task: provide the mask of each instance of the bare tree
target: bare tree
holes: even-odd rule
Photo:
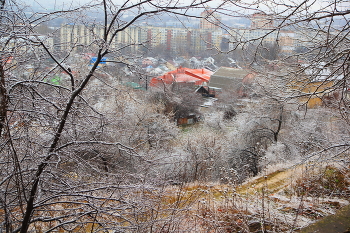
[[[127,1],[119,5],[106,1],[92,5],[81,6],[28,17],[16,2],[2,3],[1,13],[5,16],[2,25],[6,33],[2,49],[1,70],[1,167],[1,207],[4,211],[3,226],[6,232],[24,232],[42,229],[46,231],[82,229],[93,231],[113,229],[121,229],[136,231],[149,227],[143,225],[144,220],[137,220],[146,214],[140,210],[147,204],[142,201],[132,204],[133,195],[129,196],[123,190],[138,186],[136,181],[144,180],[142,172],[138,174],[133,172],[147,170],[140,163],[152,164],[151,158],[145,158],[137,153],[137,149],[143,142],[121,142],[112,134],[108,134],[112,122],[102,111],[90,104],[92,96],[86,93],[88,85],[93,85],[92,81],[97,79],[109,86],[107,78],[97,71],[103,58],[111,53],[118,54],[125,45],[119,47],[114,45],[114,38],[140,20],[164,13],[192,16],[185,11],[190,7],[202,7],[205,2],[194,2],[190,4],[159,4],[148,1],[134,2]],[[98,8],[103,15],[103,22],[93,22],[98,26],[86,27],[86,35],[92,38],[90,46],[84,45],[79,37],[67,44],[62,43],[52,46],[49,42],[53,39],[46,36],[40,36],[37,32],[41,23],[46,22],[56,17],[65,17],[77,23],[81,20],[82,24],[87,22],[85,12]],[[84,53],[93,51],[96,55],[95,61],[89,67],[87,62],[80,67],[70,63],[75,51]],[[143,116],[139,115],[139,123],[146,125],[147,139],[151,136],[149,121],[144,123]],[[53,66],[47,70],[43,64],[46,59],[51,59]],[[128,12],[131,16],[129,20],[124,21],[122,16]],[[102,34],[95,33],[98,27],[102,28]],[[57,48],[65,48],[64,53],[60,54]],[[136,167],[126,164],[134,160]],[[120,57],[119,63],[124,63],[124,59]],[[111,167],[115,168],[118,172],[110,171]],[[13,63],[7,62],[11,56]],[[33,67],[25,66],[33,63]]]
[[[0,185],[1,189],[0,204],[3,215],[0,219],[6,232],[51,231],[132,231],[137,232],[168,229],[165,225],[174,219],[169,216],[182,210],[171,205],[163,214],[159,214],[161,199],[154,198],[149,192],[160,193],[162,182],[155,184],[154,174],[160,174],[151,166],[159,162],[159,157],[153,157],[151,152],[159,152],[164,136],[169,137],[173,129],[165,117],[141,107],[141,100],[123,88],[101,69],[106,57],[113,54],[114,62],[133,68],[125,51],[132,51],[131,47],[144,46],[148,44],[137,41],[120,44],[115,44],[115,38],[120,35],[132,35],[128,30],[139,22],[154,16],[170,14],[199,18],[189,9],[204,9],[211,0],[182,3],[178,2],[126,1],[117,4],[111,1],[92,2],[83,6],[65,8],[47,13],[37,12],[28,16],[25,7],[16,2],[2,0],[0,4],[1,16],[0,105]],[[244,39],[242,31],[221,25],[233,37],[232,48],[244,51],[252,44],[256,46],[254,50],[246,50],[252,54],[249,64],[258,72],[266,74],[266,60],[275,60],[280,40],[283,29],[296,31],[297,40],[305,49],[284,57],[285,61],[296,64],[286,73],[287,81],[307,81],[294,92],[296,97],[308,97],[339,92],[338,108],[344,119],[348,121],[349,31],[348,17],[350,11],[339,7],[339,1],[323,3],[317,9],[314,1],[304,1],[300,3],[279,3],[272,1],[239,2],[223,1],[213,8],[214,12],[228,16],[250,16],[257,11],[268,18],[254,24],[255,29],[262,29],[262,34],[252,38]],[[260,133],[253,141],[254,151],[243,148],[248,154],[257,153],[257,141],[266,150],[269,144],[280,140],[283,114],[278,111],[279,115],[267,117],[275,123],[265,127],[263,123],[253,130]],[[195,166],[195,180],[206,174],[199,171],[212,165],[204,159],[216,156],[213,148],[221,148],[210,137],[209,146],[202,148],[188,144]],[[55,43],[54,37],[58,31],[51,31],[46,35],[38,34],[43,32],[41,25],[61,16],[74,25],[66,32],[73,36],[72,40]],[[101,108],[97,103],[115,91],[131,101],[124,101],[118,98]],[[303,86],[316,80],[321,82],[310,92],[305,93]],[[97,13],[103,17],[101,21],[88,18],[86,13]],[[254,166],[250,168],[257,175],[256,158],[252,156]],[[94,89],[92,85],[100,85],[96,80],[109,88]],[[277,73],[269,73],[267,78],[279,77]],[[327,88],[321,88],[324,83],[333,83]],[[343,143],[339,148],[348,148],[348,143]],[[85,58],[93,52],[95,59]],[[274,42],[273,46],[266,46],[267,41]],[[131,123],[125,125],[124,118]],[[242,161],[247,165],[251,161]],[[158,221],[163,216],[166,220]],[[113,108],[107,105],[112,102]],[[114,109],[110,113],[106,109]]]

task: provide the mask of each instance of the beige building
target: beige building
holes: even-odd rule
[[[316,42],[314,41],[321,37],[320,35],[316,36],[316,33],[311,30],[307,30],[300,28],[294,30],[290,29],[276,29],[272,15],[269,15],[262,12],[253,14],[250,18],[251,20],[251,24],[250,28],[240,29],[232,29],[230,38],[231,45],[230,49],[232,49],[236,42],[244,43],[248,42],[255,43],[265,42],[270,43],[278,43],[281,53],[286,54],[292,54],[297,48],[309,46],[311,41]]]
[[[60,40],[61,50],[69,50],[73,48],[74,51],[82,51],[87,46],[100,46],[104,43],[103,38],[104,28],[99,25],[84,25],[70,24],[66,24],[61,26],[60,31]],[[141,31],[139,27],[129,27],[124,30],[119,32],[112,38],[111,34],[107,39],[107,44],[109,44],[111,50],[120,48],[124,45],[134,45],[130,47],[134,50],[140,49],[139,48],[141,40]]]
[[[239,47],[245,46],[249,44],[257,44],[261,42],[269,43],[273,43],[276,42],[278,36],[278,32],[272,29],[235,29],[231,30],[230,35],[228,38],[229,42],[230,41],[229,45],[229,49],[232,50],[236,48],[237,44],[239,44]]]
[[[200,23],[200,27],[201,29],[218,30],[220,29],[221,21],[221,16],[214,11],[213,9],[209,8],[208,8],[205,10],[200,14],[201,18]]]
[[[11,54],[15,52],[20,53],[28,53],[36,51],[39,49],[42,49],[42,47],[39,48],[37,45],[42,42],[48,49],[53,49],[54,45],[54,41],[52,37],[37,35],[39,36],[30,36],[27,38],[16,38],[4,37],[0,39],[1,44],[6,44],[3,51],[1,52]]]
[[[270,29],[274,28],[274,23],[272,15],[269,15],[263,12],[258,12],[253,14],[252,13],[250,20],[251,18],[251,24],[250,28],[253,29]]]
[[[163,27],[146,26],[141,28],[141,42],[148,44],[149,47],[153,48],[157,46],[162,45],[168,50],[174,52],[178,51],[179,52],[190,50],[194,52],[199,52],[211,48],[216,47],[220,47],[221,42],[223,34],[221,30],[198,29],[190,28]]]

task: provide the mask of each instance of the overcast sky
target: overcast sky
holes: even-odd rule
[[[57,7],[60,8],[63,6],[75,5],[79,5],[84,4],[89,2],[89,0],[28,0],[24,2],[26,4],[33,7],[40,7],[52,9]]]
[[[66,9],[93,2],[91,0],[16,0],[21,1],[25,4],[32,7],[36,10],[42,9],[45,10],[57,10]],[[278,6],[269,1],[260,1],[261,4],[253,6],[253,10],[256,6],[256,10],[262,10],[267,13],[271,13],[273,11],[282,11],[284,7]],[[311,0],[306,4],[311,6],[308,11],[316,11],[325,6],[329,4],[329,0]],[[293,3],[289,0],[275,0],[272,2],[278,2],[286,4],[291,4],[291,5],[303,0],[293,0]],[[338,6],[338,10],[344,10],[349,9],[349,1],[345,2],[346,3],[339,4],[339,0],[337,0],[338,4],[343,6]],[[222,0],[214,0],[210,5],[211,7],[215,7],[222,3]],[[245,10],[242,7],[239,11],[244,14],[250,13],[254,12],[251,10]],[[237,3],[239,4],[253,2],[259,2],[252,0],[244,0]],[[113,0],[114,3],[118,4],[119,1],[122,5],[125,1],[123,0]],[[179,1],[166,0],[160,1],[160,2],[164,3],[169,1],[174,3]],[[238,10],[238,8],[232,8],[232,6],[225,5],[224,8],[230,8],[231,10],[235,9]],[[183,2],[188,3],[194,0],[182,0]],[[101,0],[94,0],[94,2],[101,2]],[[136,0],[134,1],[140,1]]]

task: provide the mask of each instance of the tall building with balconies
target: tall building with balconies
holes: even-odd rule
[[[139,48],[141,39],[140,35],[141,35],[139,27],[129,27],[117,33],[113,37],[110,34],[105,42],[103,38],[104,26],[92,24],[88,25],[70,23],[61,26],[60,31],[60,44],[61,50],[66,51],[73,49],[73,51],[78,52],[82,51],[88,46],[100,46],[103,44],[109,45],[111,50],[115,50],[123,47],[126,45],[133,45],[129,47],[136,51]]]
[[[200,20],[200,29],[205,29],[216,30],[220,29],[221,21],[221,16],[214,11],[214,10],[210,8],[206,8],[200,15],[201,19]]]
[[[127,45],[132,51],[136,51],[142,48],[141,44],[150,48],[154,48],[161,45],[168,51],[180,54],[184,54],[188,52],[193,53],[197,53],[208,49],[219,48],[222,40],[222,31],[209,29],[196,28],[174,27],[138,26],[131,26],[122,31],[116,33],[114,37],[109,36],[106,43],[103,39],[104,30],[102,25],[91,25],[66,24],[61,26],[60,33],[61,51],[88,52],[94,46],[98,47],[108,45],[111,51],[120,49]]]
[[[274,23],[272,15],[269,15],[263,12],[258,12],[253,14],[252,14],[250,18],[251,20],[251,24],[250,28],[253,29],[271,29],[274,27]]]
[[[222,36],[221,30],[216,30],[214,31],[206,29],[190,28],[166,27],[161,27],[148,26],[142,27],[141,34],[141,41],[146,43],[151,49],[162,44],[168,51],[175,52],[186,52],[186,50],[190,50],[195,53],[205,50],[209,48],[219,47],[221,42]]]

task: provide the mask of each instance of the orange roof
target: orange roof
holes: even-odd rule
[[[8,59],[5,58],[5,63],[11,63],[13,59],[12,55],[11,57],[6,58]]]
[[[171,84],[174,82],[189,83],[193,83],[196,85],[201,85],[205,82],[209,82],[210,78],[213,73],[212,71],[205,69],[197,69],[181,68],[181,67],[173,71],[171,71],[161,76],[153,78],[152,79],[150,83],[150,86],[157,86],[165,84]]]

